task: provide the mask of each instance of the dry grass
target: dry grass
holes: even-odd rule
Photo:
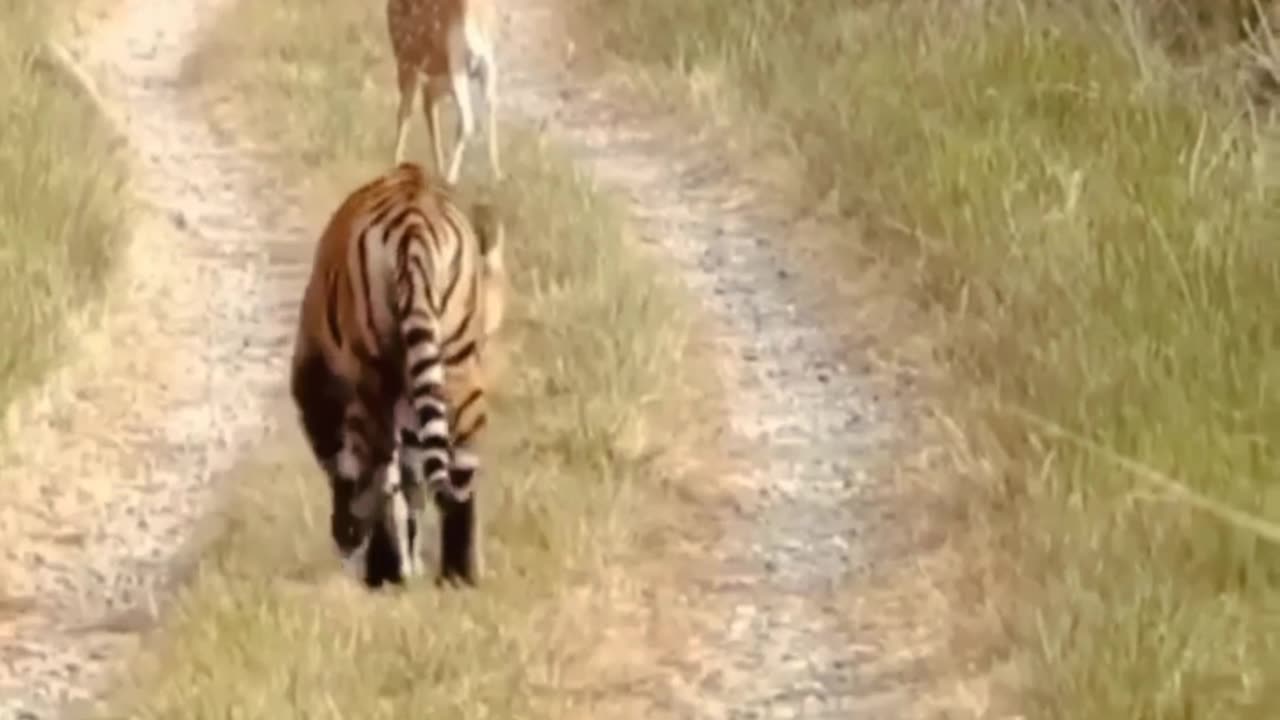
[[[1273,23],[1280,18],[1280,3],[1270,0],[1141,0],[1132,4],[1140,10],[1140,16],[1151,37],[1165,47],[1187,57],[1193,57],[1226,49],[1253,34],[1268,20]]]
[[[56,26],[59,3],[7,2],[0,4],[0,127],[4,127],[0,150],[0,327],[5,335],[0,345],[0,415],[24,389],[38,381],[68,346],[68,321],[100,298],[127,228],[123,195],[124,163],[116,151],[110,129],[70,74],[53,61],[40,45]]]
[[[630,249],[618,210],[567,164],[525,132],[507,130],[503,153],[510,180],[498,191],[510,221],[507,252],[515,289],[501,343],[503,359],[485,454],[490,459],[480,498],[488,532],[486,584],[474,593],[439,592],[427,584],[401,592],[369,594],[339,572],[326,528],[326,491],[287,406],[263,451],[231,473],[232,499],[192,579],[129,672],[105,716],[211,718],[568,717],[580,697],[563,692],[564,677],[602,624],[582,596],[613,593],[612,562],[665,512],[670,427],[657,422],[663,413],[689,417],[683,378],[669,361],[686,353],[683,309],[646,259]],[[341,193],[388,161],[393,142],[395,93],[380,4],[243,1],[222,18],[187,74],[219,102],[219,121],[283,152],[282,172],[293,187],[308,186],[309,223],[317,229]],[[426,160],[426,132],[416,118],[412,155]]]
[[[994,613],[994,640],[1013,651],[1004,679],[1026,717],[1130,720],[1134,718],[1271,718],[1280,704],[1280,549],[1258,534],[1143,482],[1116,455],[1163,473],[1211,501],[1280,523],[1275,476],[1280,466],[1280,405],[1275,310],[1280,303],[1276,161],[1264,128],[1250,127],[1231,88],[1203,72],[1185,73],[1143,29],[1160,26],[1107,3],[848,1],[591,0],[593,26],[608,51],[645,66],[645,81],[737,122],[739,134],[785,154],[799,198],[825,197],[849,220],[875,227],[867,239],[882,256],[913,270],[911,289],[938,321],[940,360],[966,393],[952,399],[986,482],[952,489],[973,499],[969,520],[1004,542],[986,548],[1006,576],[974,592]],[[832,247],[830,258],[856,258],[856,249]],[[1050,432],[1045,419],[1080,437]]]

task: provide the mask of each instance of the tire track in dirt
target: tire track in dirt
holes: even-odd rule
[[[201,23],[219,11],[218,2],[119,0],[75,48],[127,140],[134,162],[133,184],[143,209],[99,326],[86,333],[70,364],[36,397],[15,411],[16,437],[0,464],[5,499],[0,511],[0,717],[45,718],[97,694],[111,665],[135,645],[138,632],[149,625],[195,522],[208,514],[217,498],[214,480],[247,441],[264,434],[263,390],[283,377],[293,296],[277,291],[296,287],[298,265],[273,259],[274,248],[301,244],[289,213],[262,209],[279,191],[254,155],[215,136],[181,86],[184,56],[195,47]]]
[[[221,2],[122,0],[84,48],[90,69],[101,69],[102,93],[121,120],[138,161],[137,193],[149,205],[110,303],[106,324],[92,335],[50,393],[24,410],[22,437],[0,467],[6,478],[22,478],[17,495],[0,512],[0,717],[49,717],[65,703],[91,698],[154,612],[180,548],[215,497],[213,479],[245,441],[264,432],[262,392],[283,377],[292,304],[307,248],[288,206],[254,154],[214,135],[180,85],[181,64]],[[531,0],[508,8],[508,39],[501,46],[505,108],[541,123],[599,178],[628,198],[639,228],[673,259],[724,333],[716,341],[727,380],[733,432],[744,460],[730,479],[740,504],[715,510],[728,534],[698,552],[713,571],[682,591],[705,609],[679,658],[666,658],[645,698],[646,713],[698,718],[895,716],[900,696],[872,685],[863,669],[881,658],[883,650],[851,634],[838,597],[873,559],[862,538],[879,531],[871,466],[893,441],[897,408],[876,396],[869,379],[844,366],[834,342],[798,310],[770,237],[789,230],[746,189],[726,180],[713,158],[636,118],[609,93],[580,91],[555,49],[561,47],[556,0]],[[263,201],[275,197],[281,204],[264,210]]]
[[[878,558],[867,538],[887,531],[877,498],[885,492],[872,468],[891,448],[902,407],[884,397],[868,374],[846,367],[838,343],[800,309],[786,262],[774,249],[794,229],[752,189],[731,180],[721,161],[691,138],[665,132],[616,94],[572,75],[562,52],[567,34],[560,0],[530,0],[507,5],[506,40],[500,43],[504,109],[538,123],[603,184],[626,198],[639,231],[668,255],[722,334],[713,341],[725,378],[734,455],[742,459],[729,478],[737,506],[712,509],[726,535],[694,552],[703,568],[682,591],[686,603],[701,609],[679,657],[670,657],[647,683],[641,716],[704,718],[834,718],[899,716],[906,704],[902,687],[885,678],[905,672],[901,666],[887,669],[889,650],[853,634],[844,593]]]

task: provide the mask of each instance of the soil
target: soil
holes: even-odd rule
[[[16,501],[0,509],[0,717],[51,717],[61,706],[91,697],[153,619],[198,521],[214,510],[217,474],[266,429],[264,400],[283,378],[300,262],[280,262],[303,243],[291,199],[278,191],[259,151],[212,131],[180,80],[183,61],[198,44],[199,32],[227,0],[121,0],[76,49],[117,119],[137,160],[137,191],[146,206],[101,326],[88,333],[74,363],[22,410],[23,433],[3,465],[6,476],[22,477]],[[645,717],[744,718],[898,716],[907,698],[884,665],[890,650],[858,631],[848,597],[884,556],[876,536],[889,532],[882,462],[897,440],[903,408],[867,367],[806,309],[806,289],[781,247],[798,228],[698,141],[648,117],[610,87],[586,84],[567,63],[557,0],[509,3],[500,54],[503,115],[540,125],[604,185],[624,197],[640,234],[678,270],[719,333],[710,339],[725,379],[729,418],[728,450],[737,458],[722,481],[734,500],[704,510],[724,532],[692,543],[700,573],[678,592],[704,611],[691,614],[678,653],[657,659],[644,688],[630,693]]]
[[[72,359],[42,391],[19,404],[10,423],[20,430],[2,460],[6,500],[0,511],[0,631],[0,717],[49,717],[57,707],[91,697],[111,663],[126,654],[153,620],[158,602],[176,576],[173,563],[192,547],[193,527],[215,507],[215,479],[248,443],[264,436],[266,390],[284,378],[293,305],[283,294],[268,254],[274,241],[287,242],[294,233],[288,208],[264,208],[259,199],[278,195],[258,155],[212,132],[180,83],[181,62],[196,43],[202,24],[218,11],[218,2],[121,1],[70,49],[92,80],[134,158],[133,183],[140,203],[135,234],[104,309],[83,332]]]
[[[794,233],[819,231],[799,224],[761,188],[744,180],[724,157],[684,125],[589,71],[576,72],[566,50],[563,0],[528,0],[508,6],[502,54],[504,112],[536,125],[606,188],[624,198],[639,234],[677,270],[717,334],[709,339],[725,386],[729,424],[725,450],[737,459],[720,479],[730,498],[702,510],[719,530],[716,537],[695,539],[683,555],[698,571],[678,593],[699,610],[687,612],[680,650],[661,659],[628,703],[616,696],[612,701],[643,717],[752,718],[896,717],[905,712],[911,661],[887,662],[892,654],[870,633],[859,633],[849,589],[870,578],[886,552],[876,535],[893,535],[884,459],[896,448],[904,408],[868,361],[869,348],[852,349],[812,310],[813,296],[792,254],[782,251]],[[659,623],[655,602],[644,622]]]

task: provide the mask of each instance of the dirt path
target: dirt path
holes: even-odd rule
[[[138,631],[146,627],[176,556],[215,497],[213,479],[246,441],[263,434],[262,389],[282,378],[285,310],[268,267],[269,241],[288,239],[287,215],[264,215],[260,199],[274,194],[252,155],[214,136],[180,87],[178,70],[198,31],[198,21],[216,14],[218,2],[122,0],[73,51],[100,86],[102,96],[125,132],[137,163],[134,185],[145,209],[102,325],[89,332],[74,361],[38,400],[21,409],[22,427],[12,453],[2,459],[5,500],[0,517],[0,717],[49,717],[56,706],[88,697],[103,682],[105,665],[133,645]]]
[[[201,20],[214,17],[222,0],[121,0],[80,53],[124,125],[139,162],[138,193],[149,205],[108,317],[44,401],[28,408],[15,456],[4,458],[4,475],[23,478],[16,501],[0,511],[0,717],[49,717],[56,705],[89,697],[144,626],[190,528],[214,498],[213,478],[244,442],[263,432],[261,398],[283,375],[289,313],[299,267],[274,251],[299,244],[291,214],[263,211],[262,199],[279,196],[254,154],[211,132],[178,81],[184,55],[194,47]],[[696,549],[706,573],[680,591],[703,610],[679,656],[664,658],[643,694],[644,716],[714,718],[887,716],[900,697],[874,685],[865,667],[885,652],[852,633],[845,593],[872,558],[863,538],[875,532],[877,487],[868,470],[892,440],[896,408],[879,399],[869,379],[841,364],[841,351],[798,310],[784,264],[771,251],[773,239],[790,230],[694,145],[648,126],[607,94],[578,92],[561,56],[555,0],[511,3],[503,60],[504,112],[544,123],[599,178],[628,197],[639,226],[682,270],[724,334],[716,340],[728,382],[733,435],[743,461],[730,481],[742,503],[715,512],[729,532],[722,540]]]
[[[557,0],[510,3],[502,55],[505,112],[539,122],[554,139],[567,144],[587,170],[626,198],[643,235],[670,256],[723,333],[715,342],[726,378],[734,448],[741,471],[726,480],[739,492],[739,506],[715,512],[728,535],[700,552],[699,564],[713,570],[682,591],[687,601],[703,609],[681,656],[671,657],[647,685],[644,716],[715,718],[802,717],[811,718],[892,717],[903,698],[883,682],[886,649],[853,634],[849,588],[875,558],[865,538],[879,530],[877,481],[869,472],[893,441],[895,404],[884,400],[870,377],[841,364],[846,354],[798,306],[795,281],[776,248],[794,229],[745,185],[732,181],[722,162],[691,138],[672,134],[613,91],[582,87],[567,69]]]

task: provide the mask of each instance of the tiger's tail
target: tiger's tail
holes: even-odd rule
[[[410,240],[406,252],[410,257],[402,269],[402,283],[399,313],[399,333],[403,348],[407,383],[408,409],[412,414],[412,423],[401,422],[401,437],[405,450],[407,464],[412,473],[408,480],[417,485],[424,498],[447,486],[452,455],[448,408],[445,391],[446,377],[439,316],[431,304],[428,285],[430,279],[421,275],[432,265],[425,255],[425,243]],[[422,232],[419,227],[408,232]]]

